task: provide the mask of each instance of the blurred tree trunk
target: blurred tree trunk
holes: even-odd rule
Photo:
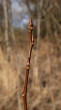
[[[8,18],[9,25],[10,29],[9,30],[11,39],[12,39],[14,47],[15,53],[17,53],[16,41],[14,31],[12,24],[12,11],[10,7],[10,14]]]
[[[38,16],[37,23],[37,45],[36,50],[37,48],[36,53],[36,55],[34,61],[34,67],[33,72],[33,76],[34,80],[33,78],[34,82],[34,85],[38,85],[39,81],[38,74],[38,57],[39,45],[40,41],[39,43],[40,39],[41,35],[40,36],[41,32],[41,28],[40,30],[41,22],[41,13],[43,4],[43,0],[40,0],[40,2],[38,2],[37,9]],[[39,74],[40,74],[40,73],[39,72]]]
[[[3,6],[4,12],[5,24],[5,37],[7,49],[7,56],[8,62],[10,59],[10,51],[9,42],[8,29],[8,20],[7,7],[7,1],[5,0],[3,0]]]
[[[8,29],[10,32],[10,36],[12,37],[13,43],[14,43],[15,53],[16,53],[16,62],[18,63],[16,64],[17,70],[19,71],[17,73],[18,73],[18,78],[17,78],[17,88],[18,88],[18,90],[17,90],[17,99],[18,99],[18,110],[21,110],[22,109],[22,106],[21,106],[21,100],[20,100],[20,90],[19,89],[20,88],[20,85],[19,85],[19,75],[20,73],[19,73],[20,72],[19,70],[20,70],[20,67],[19,66],[21,65],[19,64],[18,52],[17,53],[16,42],[15,42],[15,35],[14,35],[14,31],[12,26],[12,13],[11,12],[13,11],[11,10],[11,4],[10,4],[10,1],[9,2],[7,0],[3,0],[4,16],[5,17],[5,37],[6,37],[6,44],[7,44],[7,57],[9,61],[9,58],[10,58],[10,49],[9,49],[9,35],[8,35]],[[12,33],[12,36],[11,36]],[[10,26],[8,27],[8,26]],[[10,27],[10,28],[9,28]]]

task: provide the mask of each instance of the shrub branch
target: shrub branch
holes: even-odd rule
[[[29,52],[29,56],[27,60],[26,67],[26,71],[25,82],[24,87],[22,93],[22,95],[24,103],[24,110],[27,110],[27,93],[28,79],[30,67],[30,63],[32,51],[34,44],[34,37],[32,33],[33,31],[33,24],[31,18],[29,19],[28,30],[29,36],[29,40],[30,44],[29,42],[30,47]]]

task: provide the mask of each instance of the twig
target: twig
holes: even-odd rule
[[[29,71],[30,67],[30,63],[32,51],[34,44],[34,36],[32,34],[33,28],[33,24],[31,18],[29,20],[28,32],[29,34],[30,48],[29,55],[26,66],[26,71],[25,82],[23,92],[22,90],[22,95],[24,103],[24,110],[27,110],[27,91],[28,79]]]

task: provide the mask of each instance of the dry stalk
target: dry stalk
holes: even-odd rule
[[[29,35],[30,47],[29,52],[29,56],[27,60],[26,67],[26,71],[25,82],[24,87],[22,93],[22,95],[24,103],[24,110],[27,110],[27,91],[28,79],[29,71],[30,67],[30,63],[32,51],[34,44],[34,37],[32,33],[33,29],[33,24],[31,18],[29,20],[28,31]]]

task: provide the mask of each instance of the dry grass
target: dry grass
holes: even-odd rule
[[[35,73],[33,75],[33,68],[35,53],[35,47],[34,49],[32,57],[31,66],[29,77],[28,93],[27,98],[28,96],[28,110],[57,110],[61,110],[61,78],[61,45],[59,45],[59,52],[58,50],[58,46],[57,44],[53,45],[51,42],[46,39],[42,39],[40,42],[40,47],[38,57],[38,66],[39,64],[38,72],[39,70],[38,77],[38,85],[34,85]],[[19,49],[18,53],[19,57],[19,64],[16,59],[16,56],[12,50],[11,51],[11,60],[9,63],[6,58],[6,57],[0,48],[0,110],[18,110],[17,95],[17,81],[18,73],[17,75],[18,69],[17,71],[18,63],[20,66],[20,70],[19,68],[20,76],[20,94],[23,87],[25,77],[26,61],[28,55],[27,54],[28,52],[27,43],[24,44],[24,41],[23,44],[18,45]],[[21,109],[19,110],[23,110],[23,103],[21,95],[20,96],[20,103]]]

